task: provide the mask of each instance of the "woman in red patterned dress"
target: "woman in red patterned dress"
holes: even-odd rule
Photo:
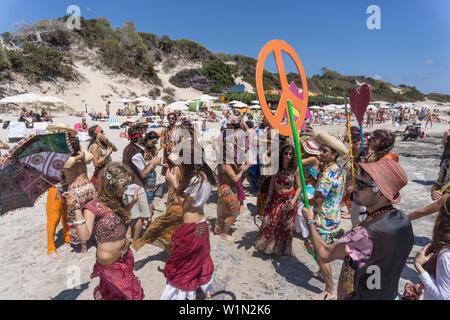
[[[280,151],[279,166],[279,170],[272,178],[266,207],[262,224],[257,237],[255,245],[256,249],[264,253],[269,254],[273,253],[282,256],[282,259],[286,259],[291,255],[294,223],[297,211],[297,200],[301,192],[301,182],[297,162],[295,156],[295,151],[292,145],[288,144],[282,146]]]
[[[139,190],[136,190],[133,200],[128,206],[124,205],[122,198],[127,185],[131,182],[132,171],[120,163],[109,163],[103,171],[98,200],[93,200],[86,204],[83,212],[76,195],[72,192],[65,193],[68,205],[75,206],[75,221],[74,221],[80,240],[87,241],[93,232],[97,241],[96,263],[91,278],[100,277],[100,283],[94,290],[94,300],[141,300],[145,297],[143,290],[133,271],[134,259],[132,252],[129,248],[132,241],[130,229],[125,226],[130,220],[130,208],[137,200]]]

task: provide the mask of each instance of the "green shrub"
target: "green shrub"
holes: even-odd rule
[[[226,64],[221,60],[217,59],[213,59],[206,62],[200,70],[201,73],[208,78],[216,82],[217,84],[230,87],[234,85],[233,72],[231,66]]]
[[[30,81],[38,82],[44,80],[54,79],[58,77],[62,77],[66,80],[73,80],[75,77],[69,56],[58,51],[29,43],[22,43],[22,51],[7,50],[7,55],[12,67],[12,70],[23,73]]]

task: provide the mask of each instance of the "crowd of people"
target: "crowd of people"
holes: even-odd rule
[[[444,152],[438,179],[431,191],[432,204],[406,215],[393,207],[401,201],[400,191],[409,181],[393,150],[396,136],[391,130],[375,130],[364,135],[362,142],[359,127],[351,127],[352,158],[349,153],[348,138],[340,139],[323,130],[313,130],[310,123],[300,137],[303,173],[299,169],[293,138],[277,135],[262,114],[256,115],[230,110],[216,117],[221,127],[220,134],[215,140],[216,164],[207,163],[198,131],[189,118],[178,111],[166,114],[168,125],[158,134],[140,123],[130,124],[125,132],[129,143],[122,152],[122,162],[113,162],[110,155],[119,150],[107,137],[100,125],[88,126],[84,117],[80,129],[91,136],[87,150],[82,150],[76,131],[63,125],[53,126],[51,131],[67,131],[73,153],[63,168],[63,180],[48,191],[47,202],[48,256],[58,260],[54,239],[57,225],[62,222],[65,241],[80,247],[83,254],[88,250],[86,243],[93,233],[97,243],[96,260],[91,278],[100,277],[100,282],[94,291],[94,299],[144,299],[144,290],[133,272],[134,259],[133,254],[145,245],[153,245],[163,248],[170,256],[163,271],[167,282],[160,299],[196,299],[199,291],[207,300],[214,292],[212,285],[214,262],[211,258],[209,222],[205,218],[204,206],[209,200],[213,188],[217,188],[217,211],[212,233],[229,242],[236,241],[232,228],[243,209],[245,199],[244,180],[248,181],[257,195],[256,207],[260,226],[254,245],[256,251],[288,260],[292,253],[293,237],[296,231],[304,240],[304,248],[317,262],[318,270],[312,276],[323,279],[325,287],[313,300],[351,299],[415,299],[424,287],[424,299],[450,299],[450,293],[449,188],[450,138],[448,131],[443,136]],[[398,292],[400,275],[413,246],[414,236],[411,221],[439,211],[431,241],[416,257],[415,266],[423,285],[408,284],[403,294]],[[158,165],[165,180],[166,205],[164,213],[153,220]],[[368,268],[379,267],[381,286],[373,288],[367,286]],[[336,291],[330,262],[343,258],[342,267]],[[251,162],[241,155],[253,150],[258,156]],[[351,219],[352,229],[344,231],[341,219]],[[304,176],[308,205],[302,191],[301,175]],[[262,153],[258,148],[258,141],[264,141],[268,146]],[[88,177],[87,168],[92,163],[95,169],[92,177]],[[162,110],[149,109],[152,114],[164,114]],[[268,159],[276,159],[278,164],[275,168]],[[200,152],[200,161],[194,158]],[[270,174],[265,169],[274,168]],[[163,150],[162,160],[158,155]]]

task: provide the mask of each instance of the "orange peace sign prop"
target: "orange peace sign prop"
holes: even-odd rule
[[[298,110],[299,116],[295,124],[296,130],[300,129],[304,121],[307,111],[308,97],[307,82],[305,73],[301,62],[296,52],[289,44],[282,40],[272,40],[265,45],[259,54],[256,69],[256,84],[259,101],[263,112],[271,127],[278,130],[281,135],[288,136],[293,135],[289,117],[287,124],[282,124],[284,114],[289,114],[287,107],[287,101],[290,100],[293,107]],[[274,115],[269,108],[264,94],[263,79],[264,64],[267,57],[273,51],[281,84],[282,92],[276,112]],[[301,79],[303,88],[303,99],[301,99],[290,90],[282,57],[282,51],[286,52],[292,59],[295,63]]]

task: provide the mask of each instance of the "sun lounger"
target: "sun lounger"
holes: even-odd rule
[[[119,129],[120,127],[119,121],[117,119],[113,118],[109,118],[109,128],[112,129],[110,128],[115,128]]]
[[[10,122],[8,129],[8,134],[7,138],[9,143],[10,142],[16,140],[20,140],[25,137],[27,136],[26,129],[26,124],[23,122]]]

